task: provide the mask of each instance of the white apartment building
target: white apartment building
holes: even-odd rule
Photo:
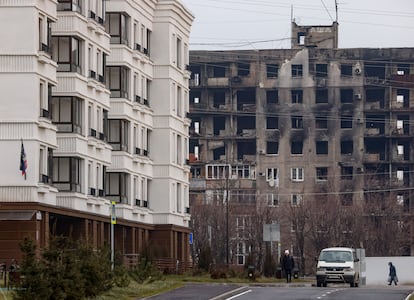
[[[139,254],[143,248],[150,244],[158,258],[189,262],[189,194],[188,136],[190,121],[187,117],[188,107],[188,42],[193,16],[179,0],[8,0],[0,2],[0,36],[4,42],[0,47],[0,87],[2,92],[0,110],[0,145],[3,150],[0,159],[4,170],[0,176],[0,241],[9,247],[0,248],[0,259],[6,260],[19,257],[18,244],[26,236],[33,238],[41,248],[47,244],[52,234],[65,234],[77,239],[84,239],[96,246],[109,242],[112,206],[115,202],[116,219],[115,232],[115,250],[121,254]],[[25,177],[19,169],[22,145],[26,154],[27,166]]]

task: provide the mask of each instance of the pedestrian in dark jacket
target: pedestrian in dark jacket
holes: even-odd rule
[[[282,259],[282,271],[284,271],[286,278],[287,283],[291,282],[292,276],[292,271],[294,267],[294,260],[292,256],[290,256],[289,251],[290,250],[285,250],[285,254],[283,258]]]
[[[389,267],[389,275],[388,282],[389,280],[389,285],[393,285],[392,284],[393,281],[395,285],[397,285],[397,281],[398,281],[396,272],[396,268],[395,267],[392,263],[393,262],[390,262],[388,263]]]

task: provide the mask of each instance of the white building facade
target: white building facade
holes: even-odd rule
[[[115,228],[115,250],[122,254],[138,254],[150,243],[157,257],[185,263],[189,262],[188,237],[189,233],[188,132],[190,121],[187,117],[188,107],[188,42],[193,16],[179,0],[91,0],[9,0],[0,3],[0,35],[5,43],[0,46],[0,87],[2,91],[0,111],[0,144],[4,152],[0,159],[4,170],[0,176],[0,240],[9,245],[8,250],[0,250],[0,258],[5,260],[18,257],[18,243],[26,236],[33,238],[41,248],[47,245],[51,235],[65,234],[77,239],[84,239],[96,246],[109,242],[111,205],[115,204],[117,221]],[[27,167],[25,177],[19,169],[22,144],[26,155]]]

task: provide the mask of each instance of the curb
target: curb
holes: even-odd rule
[[[414,296],[414,292],[410,293],[405,299],[405,300],[409,300],[411,296]]]
[[[209,299],[210,300],[222,300],[226,299],[243,292],[248,290],[248,286],[242,286],[240,287],[235,289],[228,292],[224,293],[220,295]]]

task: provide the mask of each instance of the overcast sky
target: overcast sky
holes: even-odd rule
[[[298,25],[330,25],[336,19],[335,6],[335,0],[213,0],[181,0],[195,16],[190,39],[190,50],[204,49],[208,50],[215,49],[233,50],[238,49],[257,49],[290,48],[291,11],[293,6],[293,17]],[[339,48],[371,47],[375,48],[394,47],[414,47],[414,0],[338,0]]]

